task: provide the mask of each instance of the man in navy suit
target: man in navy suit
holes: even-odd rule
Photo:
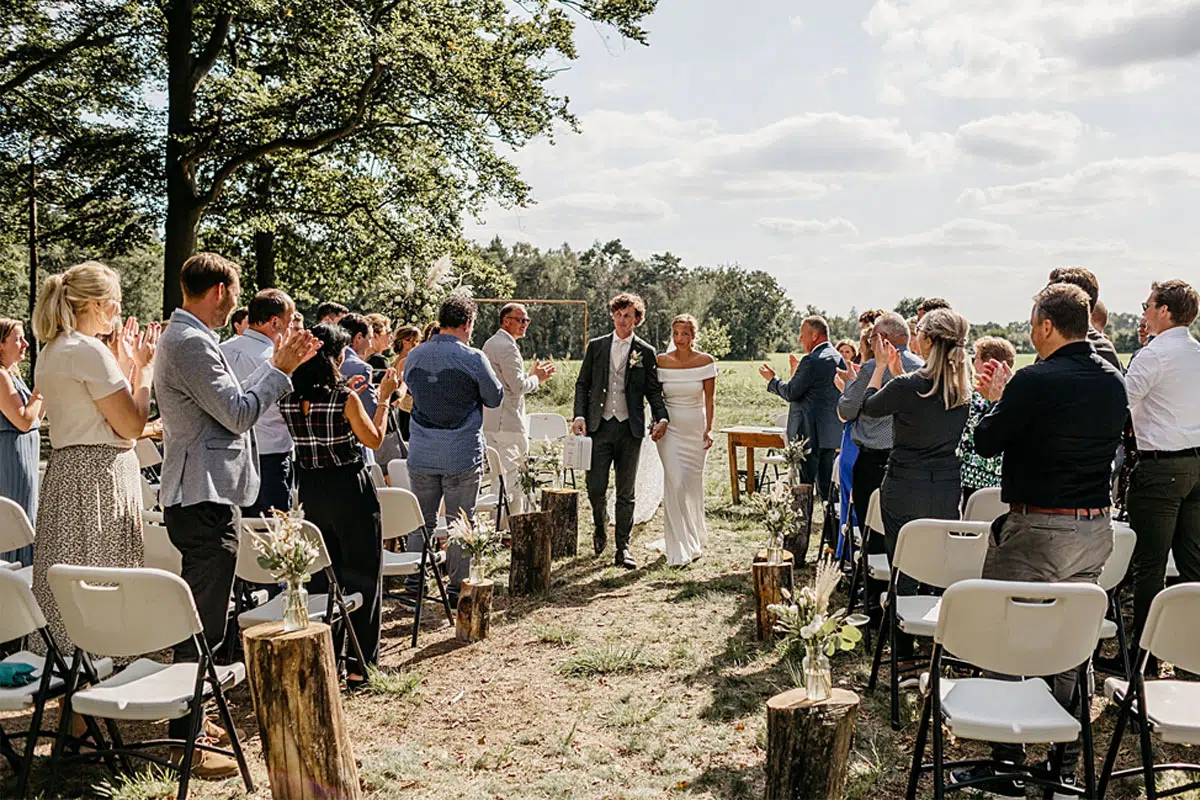
[[[844,366],[843,359],[829,341],[828,324],[824,317],[814,315],[803,319],[798,340],[808,357],[798,360],[791,355],[792,377],[787,383],[781,381],[771,367],[765,364],[760,367],[760,374],[768,380],[767,391],[778,395],[789,403],[787,435],[789,441],[804,437],[808,442],[811,452],[801,470],[801,479],[806,483],[815,483],[822,499],[829,496],[834,464],[843,433],[843,424],[837,415],[837,403],[840,395],[834,383],[836,371]]]

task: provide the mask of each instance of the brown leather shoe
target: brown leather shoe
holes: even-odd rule
[[[238,776],[240,771],[236,760],[232,757],[199,749],[196,749],[193,756],[191,771],[193,777],[203,780],[221,780]],[[182,764],[184,752],[182,747],[171,747],[169,757],[172,764]],[[207,737],[202,737],[197,740],[205,744],[216,746],[215,741]]]
[[[225,747],[229,746],[231,742],[228,734],[224,727],[210,718],[206,717],[203,724],[202,735],[215,741],[216,746]],[[245,734],[240,730],[235,728],[235,732],[240,742],[245,740]]]

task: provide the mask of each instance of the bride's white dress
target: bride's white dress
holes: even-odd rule
[[[680,566],[690,562],[700,555],[702,546],[707,542],[704,507],[704,466],[707,452],[704,447],[704,432],[707,424],[703,388],[704,381],[718,376],[715,362],[701,367],[682,369],[660,369],[658,373],[670,419],[666,434],[657,444],[664,475],[664,539],[647,546],[666,554],[669,566]]]

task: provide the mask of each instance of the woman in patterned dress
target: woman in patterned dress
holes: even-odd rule
[[[16,368],[24,360],[28,345],[22,324],[15,320],[0,317],[0,495],[19,503],[32,523],[36,519],[38,502],[38,474],[40,443],[39,427],[44,410],[40,392],[29,390]],[[33,546],[28,546],[0,554],[0,559],[30,567],[33,557]]]
[[[974,438],[975,430],[979,422],[987,413],[993,404],[975,390],[972,394],[968,417],[959,448],[959,454],[962,460],[961,475],[963,508],[975,490],[1000,486],[1002,457],[985,458],[976,454]],[[1015,365],[1016,353],[1013,345],[1005,339],[991,336],[979,338],[974,344],[974,372],[979,375],[983,365],[993,359],[1008,365],[1011,370]]]
[[[56,564],[102,567],[141,567],[143,563],[138,459],[133,451],[134,439],[142,433],[149,413],[152,362],[159,331],[157,322],[140,331],[135,319],[120,327],[121,291],[117,274],[101,263],[87,262],[45,279],[33,316],[34,333],[45,345],[37,361],[35,383],[44,395],[52,448],[38,509],[33,589],[58,647],[68,654],[73,651],[47,580],[47,571]],[[119,360],[96,336],[114,333],[118,336]],[[34,638],[35,649],[43,646]]]

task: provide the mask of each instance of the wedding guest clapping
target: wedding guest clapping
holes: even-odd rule
[[[22,323],[16,320],[0,317],[0,495],[16,502],[22,507],[32,523],[37,519],[40,440],[39,428],[44,412],[43,397],[35,390],[31,391],[21,377],[17,367],[25,358],[28,346]],[[28,566],[32,564],[33,549],[32,545],[0,554],[0,559]]]

